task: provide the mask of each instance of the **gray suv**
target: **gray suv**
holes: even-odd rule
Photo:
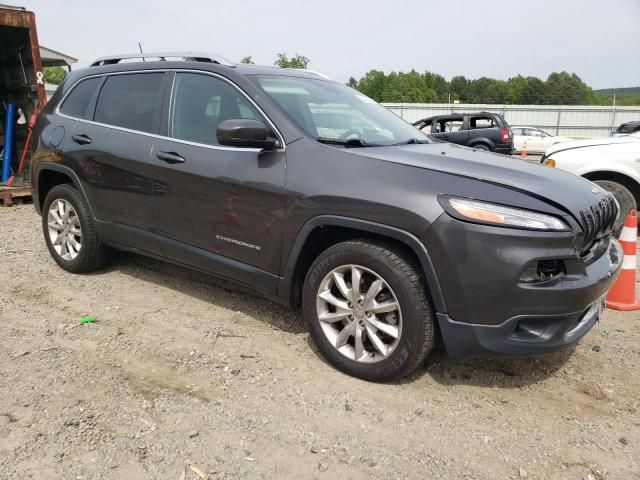
[[[44,238],[54,260],[67,271],[81,274],[104,266],[112,250],[126,250],[196,269],[248,286],[277,301],[301,308],[312,338],[321,354],[338,369],[363,379],[381,381],[405,376],[424,361],[439,336],[452,359],[489,355],[531,355],[553,351],[573,343],[589,331],[601,314],[602,298],[616,277],[621,263],[620,246],[610,233],[618,212],[612,196],[586,180],[562,171],[433,140],[361,93],[314,72],[233,64],[213,54],[145,54],[147,62],[120,61],[137,55],[101,58],[88,68],[69,74],[39,117],[33,134],[37,144],[32,172],[34,206],[41,215]]]

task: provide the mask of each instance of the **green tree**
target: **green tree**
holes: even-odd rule
[[[558,73],[556,72],[550,74],[545,83],[545,96],[548,104],[579,105],[579,104],[586,105],[596,101],[596,97],[591,88],[586,85],[575,73],[571,74],[567,72],[563,71]]]
[[[526,77],[526,81],[519,104],[547,104],[545,97],[546,90],[545,83],[540,79],[536,77]]]
[[[358,89],[360,92],[378,102],[382,102],[383,93],[387,79],[387,77],[384,72],[376,70],[371,70],[365,74],[365,75],[358,83]]]
[[[437,95],[437,101],[443,103],[448,102],[449,93],[449,84],[443,76],[441,75],[426,71],[423,75],[424,80],[427,87],[435,91]]]
[[[58,85],[63,81],[66,76],[66,70],[62,67],[56,66],[58,67],[44,67],[43,72],[44,79],[45,83],[53,84]]]
[[[427,103],[436,102],[438,98],[437,93],[432,89],[426,86],[424,79],[421,75],[414,70],[407,73],[398,73],[392,72],[388,77],[383,91],[382,98],[384,102],[411,103]]]
[[[240,63],[245,64],[254,64],[251,54],[247,56],[243,57],[240,62]]]
[[[358,81],[352,76],[351,76],[348,81],[347,84],[349,87],[356,89],[358,88]]]
[[[463,103],[469,102],[469,83],[464,76],[455,76],[451,79],[450,84],[451,100],[458,100]]]
[[[524,93],[527,87],[528,79],[522,76],[523,75],[519,75],[508,79],[507,86],[506,103],[511,104],[522,104],[525,102],[522,101]]]
[[[297,53],[289,59],[286,53],[277,53],[277,59],[273,64],[282,68],[306,69],[309,63],[310,63],[310,59]]]

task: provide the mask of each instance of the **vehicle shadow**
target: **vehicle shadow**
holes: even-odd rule
[[[412,374],[408,381],[412,381],[426,375],[439,384],[444,386],[467,385],[494,388],[519,388],[541,382],[557,373],[564,366],[574,353],[576,346],[571,346],[560,351],[538,357],[513,358],[475,359],[459,363],[451,361],[447,356],[445,351],[441,349],[434,351],[427,359],[423,367]]]
[[[99,275],[111,272],[119,272],[147,282],[169,288],[197,299],[227,309],[240,312],[272,327],[293,334],[305,334],[307,330],[299,311],[293,310],[262,297],[253,290],[219,278],[162,261],[127,252],[117,252],[104,270],[89,275]],[[478,359],[459,363],[453,362],[448,358],[444,349],[440,346],[431,353],[423,365],[410,375],[401,380],[387,383],[398,385],[413,383],[425,376],[444,386],[468,385],[495,388],[518,388],[542,381],[556,373],[570,358],[575,348],[571,347],[542,357],[527,358]],[[311,349],[322,362],[326,362],[311,340],[307,337],[307,343]]]
[[[299,314],[291,309],[262,297],[254,291],[241,285],[200,272],[166,262],[127,252],[116,252],[107,266],[101,271],[92,274],[98,275],[110,272],[119,272],[141,280],[165,287],[226,309],[240,312],[268,324],[272,327],[290,333],[298,334],[306,332],[306,328]]]

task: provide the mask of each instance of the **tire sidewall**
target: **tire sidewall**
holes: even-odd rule
[[[415,296],[415,286],[395,268],[389,257],[384,254],[384,250],[376,250],[374,255],[357,244],[332,246],[315,261],[308,271],[303,290],[303,314],[313,341],[324,357],[335,367],[348,374],[367,380],[382,381],[403,376],[408,373],[406,365],[413,365],[413,355],[420,355],[426,332],[424,326],[424,316],[426,312],[420,308],[420,301]],[[402,329],[399,343],[388,358],[372,364],[360,363],[345,357],[327,339],[320,325],[316,309],[316,298],[320,283],[331,270],[340,266],[351,264],[357,265],[370,269],[383,278],[394,292],[400,305],[402,320]]]
[[[625,186],[617,182],[609,180],[595,180],[594,182],[601,188],[610,193],[613,194],[620,207],[619,217],[614,228],[614,233],[618,235],[622,229],[626,218],[630,210],[636,210],[637,206],[635,198],[629,189]],[[621,198],[626,201],[621,202]]]
[[[42,213],[42,226],[46,244],[49,251],[56,263],[66,270],[73,272],[79,272],[83,271],[89,249],[85,243],[93,241],[88,234],[90,230],[89,225],[91,219],[88,207],[85,201],[75,189],[68,184],[63,184],[55,187],[48,193],[43,204]],[[48,214],[51,204],[58,199],[63,199],[70,203],[78,216],[82,234],[81,248],[79,254],[72,260],[67,260],[60,257],[53,246],[50,237],[48,229]]]

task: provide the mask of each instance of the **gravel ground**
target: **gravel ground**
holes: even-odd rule
[[[439,351],[429,357],[425,366],[403,382],[382,385],[363,382],[336,372],[313,350],[298,314],[193,272],[130,254],[118,254],[106,270],[90,275],[69,275],[56,266],[44,246],[38,216],[30,205],[0,209],[0,479],[172,479],[263,479],[457,478],[640,479],[640,314],[607,311],[601,323],[572,350],[537,359],[487,360],[453,364]],[[78,320],[87,314],[97,316],[97,323],[80,325]]]

